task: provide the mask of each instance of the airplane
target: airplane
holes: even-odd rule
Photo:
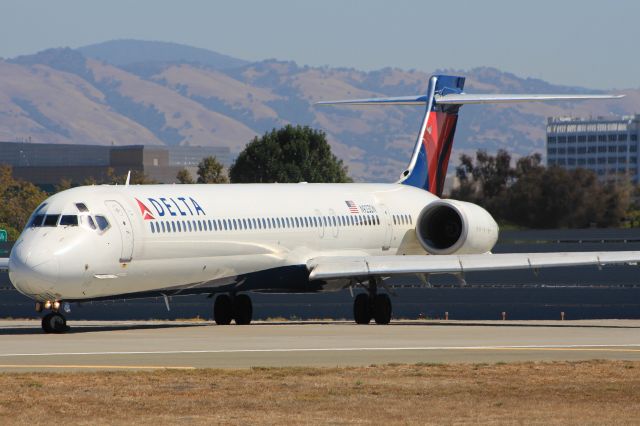
[[[254,312],[248,292],[297,293],[362,289],[352,302],[355,323],[389,324],[393,312],[386,278],[401,275],[425,276],[429,274],[584,265],[634,264],[640,260],[639,251],[602,252],[490,254],[500,231],[491,214],[477,204],[441,198],[460,106],[467,104],[610,99],[621,95],[590,95],[468,94],[463,91],[465,77],[435,75],[430,77],[425,95],[324,102],[320,105],[418,105],[426,108],[408,167],[396,183],[339,183],[147,185],[105,185],[76,187],[53,195],[36,208],[4,263],[15,289],[34,300],[36,312],[46,312],[41,321],[45,333],[62,333],[68,330],[65,314],[74,302],[163,296],[169,308],[169,296],[197,294],[214,296],[213,316],[216,324],[250,324]]]

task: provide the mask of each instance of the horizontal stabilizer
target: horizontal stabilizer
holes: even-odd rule
[[[487,271],[560,267],[594,265],[598,266],[609,265],[637,264],[640,260],[640,251],[622,251],[618,252],[577,252],[531,253],[484,254],[466,255],[423,255],[389,256],[335,257],[320,257],[310,260],[307,264],[307,268],[310,272],[310,279],[337,279],[373,276],[387,276],[423,273],[461,273],[475,271]]]
[[[556,94],[449,94],[444,96],[435,95],[435,102],[439,104],[454,104],[458,105],[469,104],[501,103],[522,102],[559,101],[587,100],[594,99],[616,99],[624,97],[624,95],[600,95],[594,94],[578,95]]]
[[[624,95],[598,94],[583,94],[581,95],[575,94],[462,94],[449,94],[443,95],[435,94],[434,98],[435,104],[452,105],[475,104],[507,103],[518,102],[566,101],[580,100],[603,99],[616,99],[624,97]],[[329,101],[316,102],[316,105],[426,105],[429,99],[428,95],[417,95],[415,96],[387,97],[362,99]]]

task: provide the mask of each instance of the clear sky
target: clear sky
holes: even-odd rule
[[[579,1],[547,0],[512,1],[502,0],[453,1],[403,0],[263,0],[175,0],[0,0],[0,56],[5,58],[60,46],[76,47],[117,38],[129,38],[176,42],[209,49],[247,60],[273,58],[295,61],[299,64],[341,66],[370,70],[388,66],[429,71],[436,69],[468,69],[479,66],[491,66],[523,76],[541,78],[554,83],[599,88],[640,88],[640,0],[583,0]]]

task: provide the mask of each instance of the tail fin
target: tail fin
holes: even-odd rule
[[[443,76],[432,76],[429,81],[427,103],[420,130],[409,165],[402,175],[399,182],[425,189],[439,196],[442,194],[457,122],[460,104],[442,105],[435,102],[435,95],[461,94],[464,89],[465,77]]]
[[[430,77],[426,95],[352,100],[318,102],[319,105],[427,105],[419,133],[408,168],[402,173],[399,183],[422,188],[441,197],[443,189],[454,137],[460,107],[465,104],[503,103],[537,101],[603,99],[621,98],[625,95],[573,95],[521,94],[465,94],[463,90],[465,81],[464,77],[440,75]]]

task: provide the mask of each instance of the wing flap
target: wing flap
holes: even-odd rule
[[[640,262],[640,251],[622,251],[620,252],[568,252],[489,254],[473,255],[422,255],[400,256],[320,257],[312,259],[307,263],[307,267],[310,272],[310,280],[321,279],[327,280],[332,279],[374,276],[386,276],[422,273],[459,273],[475,271],[507,270],[514,269],[531,269],[589,265],[636,264]]]

